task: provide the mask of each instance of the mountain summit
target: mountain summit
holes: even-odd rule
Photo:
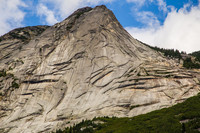
[[[32,27],[22,28],[14,30],[1,37],[0,46],[0,51],[2,51],[0,55],[0,132],[20,133],[21,132],[46,132],[72,125],[84,119],[92,119],[93,117],[104,116],[131,117],[158,109],[171,106],[188,98],[198,93],[200,89],[199,86],[199,73],[193,70],[188,71],[182,68],[172,60],[169,60],[154,50],[134,39],[120,24],[112,12],[104,6],[98,6],[94,8],[87,7],[77,10],[65,20],[50,27],[46,26]]]

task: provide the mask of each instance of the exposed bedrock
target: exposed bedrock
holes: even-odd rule
[[[3,39],[0,43],[0,50],[9,49],[8,56],[5,52],[0,54],[0,67],[1,71],[0,82],[0,132],[21,133],[52,131],[56,129],[72,125],[84,119],[90,119],[94,117],[105,116],[130,117],[171,106],[197,94],[200,90],[199,85],[200,75],[197,70],[187,70],[177,66],[173,60],[168,60],[160,54],[137,41],[128,34],[119,23],[112,12],[104,6],[100,6],[93,8],[84,8],[78,10],[65,20],[50,27],[43,27],[43,33],[32,36],[28,41],[24,41],[20,48],[13,46],[21,40],[14,38],[9,40]]]

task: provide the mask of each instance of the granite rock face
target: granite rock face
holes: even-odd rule
[[[129,35],[118,22],[113,13],[104,6],[98,6],[92,9],[88,7],[80,9],[75,12],[65,20],[50,27],[45,26],[41,27],[35,27],[32,31],[26,28],[20,30],[33,33],[24,42],[17,37],[6,39],[1,37],[0,50],[0,132],[20,133],[23,132],[27,133],[32,132],[34,133],[52,131],[78,122],[84,119],[90,119],[96,116],[106,116],[129,117],[145,113],[162,108],[171,106],[197,94],[200,90],[199,82],[200,80],[200,73],[196,70],[187,70],[182,68],[172,60],[168,60],[159,53],[142,44]],[[24,35],[24,32],[19,32],[18,35]],[[38,33],[36,28],[38,28],[42,31]]]

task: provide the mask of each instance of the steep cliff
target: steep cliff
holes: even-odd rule
[[[76,123],[84,119],[91,119],[96,116],[107,116],[128,117],[137,115],[173,105],[186,99],[191,96],[195,95],[200,91],[199,84],[200,76],[198,71],[187,70],[180,67],[172,60],[168,60],[157,52],[139,42],[130,36],[123,28],[117,20],[112,12],[104,6],[98,6],[92,9],[88,7],[80,9],[75,12],[65,20],[50,27],[37,27],[42,29],[40,33],[34,34],[25,41],[15,38],[5,39],[1,38],[0,47],[1,54],[0,59],[0,95],[0,131],[13,133],[22,132],[39,132],[50,131]],[[21,46],[19,50],[16,45]],[[36,33],[35,28],[32,32]]]

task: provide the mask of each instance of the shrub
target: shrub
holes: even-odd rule
[[[7,75],[5,70],[3,69],[4,70],[0,71],[0,77],[5,77]]]
[[[19,84],[16,83],[15,80],[12,82],[12,87],[15,88],[19,88]]]

